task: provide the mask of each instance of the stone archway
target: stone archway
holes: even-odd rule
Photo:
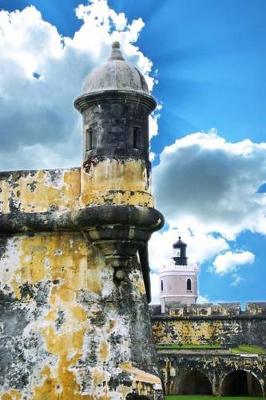
[[[226,375],[223,380],[221,386],[221,396],[250,396],[263,397],[263,390],[261,385],[257,377],[253,373],[243,370],[235,370]]]
[[[193,395],[191,394],[208,395],[212,395],[212,387],[211,383],[209,379],[205,374],[198,370],[194,369],[193,369],[184,374],[180,381],[178,390],[178,394]]]

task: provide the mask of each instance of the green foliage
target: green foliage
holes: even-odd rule
[[[156,347],[157,350],[171,349],[180,350],[186,349],[191,350],[210,350],[221,349],[222,347],[221,345],[217,344],[185,344],[172,343],[168,344],[157,344]]]
[[[263,348],[259,346],[253,345],[248,345],[244,344],[242,345],[238,345],[240,346],[231,349],[231,351],[233,354],[246,353],[258,354],[261,355],[265,354],[266,356],[266,349]]]
[[[229,400],[263,400],[263,398],[261,397],[234,397],[226,397],[228,396],[222,397],[209,396],[201,395],[182,395],[178,396],[173,395],[169,396],[166,396],[165,399],[168,400],[209,400],[213,399],[214,400],[218,399]]]
[[[159,350],[215,350],[224,349],[224,347],[218,344],[194,344],[192,343],[190,344],[172,343],[166,344],[162,343],[156,345],[156,349]],[[231,353],[234,354],[247,353],[251,354],[266,355],[266,349],[263,348],[259,346],[243,344],[236,347],[230,349]]]

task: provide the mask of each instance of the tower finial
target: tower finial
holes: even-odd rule
[[[116,48],[120,49],[120,42],[118,41],[114,41],[112,44],[112,49],[116,49]]]
[[[110,60],[124,60],[124,58],[120,49],[120,42],[118,41],[114,41],[112,44],[112,50],[111,55],[109,59]]]

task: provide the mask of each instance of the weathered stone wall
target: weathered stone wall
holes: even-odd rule
[[[225,317],[222,316],[218,317],[152,317],[152,323],[154,338],[156,343],[204,344],[219,344],[227,347],[232,346],[236,346],[240,344],[249,344],[261,346],[266,348],[266,317],[258,316],[251,316]]]
[[[125,160],[122,162],[112,159],[106,159],[91,164],[89,171],[87,172],[78,168],[67,169],[18,171],[0,172],[0,213],[7,214],[15,210],[27,213],[33,213],[55,211],[65,211],[83,208],[89,205],[117,204],[122,205],[135,205],[149,207],[153,207],[153,200],[151,195],[148,177],[144,161],[140,160]]]
[[[197,304],[188,306],[174,305],[176,304],[167,305],[165,314],[160,314],[160,307],[154,305],[150,307],[154,337],[156,343],[163,343],[167,344],[171,343],[182,344],[216,344],[227,347],[236,346],[240,344],[244,344],[257,345],[266,348],[266,304],[262,302],[258,303],[247,303],[243,310],[239,303],[207,304]]]
[[[0,172],[0,212],[7,215],[13,211],[17,211],[27,213],[33,213],[55,211],[65,211],[79,207],[81,188],[80,168],[72,168],[74,169],[56,170],[35,170]]]
[[[226,377],[230,374],[236,371],[245,371],[251,373],[258,381],[263,396],[266,392],[266,357],[264,356],[241,355],[223,354],[212,352],[201,351],[201,352],[176,353],[167,351],[160,351],[158,354],[160,367],[164,381],[166,393],[171,394],[175,394],[180,393],[180,389],[185,376],[191,371],[199,371],[206,377],[207,377],[211,385],[211,390],[214,395],[222,395],[223,391],[223,384]]]
[[[136,255],[136,249],[133,245],[131,261],[125,264],[121,280],[115,278],[115,264],[107,261],[116,248],[106,244],[116,230],[108,219],[112,213],[108,210],[104,229],[107,233],[101,247],[95,246],[92,236],[96,241],[101,234],[97,227],[93,230],[79,213],[83,208],[86,218],[95,218],[95,207],[85,209],[89,202],[93,204],[101,189],[95,185],[95,197],[89,199],[83,195],[84,182],[98,178],[77,168],[65,170],[16,171],[0,174],[0,207],[1,211],[0,260],[0,400],[61,400],[125,399],[128,394],[136,392],[147,396],[151,393],[160,392],[161,383],[155,363],[155,351],[152,343],[150,323],[147,319],[148,309],[141,267]],[[127,220],[134,210],[126,208],[127,214],[116,212],[122,228],[118,233],[119,239],[134,239],[135,231],[133,219],[129,228]],[[114,196],[112,206],[127,204],[132,205],[131,200]],[[100,249],[107,249],[108,258]],[[100,208],[100,216],[104,215],[104,209]],[[98,165],[98,170],[109,168]],[[141,207],[134,212],[143,212]],[[121,175],[127,167],[123,165]],[[119,180],[130,178],[126,175]],[[126,241],[127,249],[130,243]]]
[[[241,310],[240,304],[228,304],[211,304],[187,306],[175,305],[169,305],[166,309],[166,314],[161,315],[159,305],[150,307],[155,344],[196,345],[190,350],[184,346],[161,349],[157,351],[166,392],[170,394],[184,394],[184,386],[192,395],[196,389],[195,378],[198,374],[201,380],[197,383],[202,388],[201,394],[208,394],[223,395],[223,385],[226,378],[233,372],[240,371],[244,374],[249,372],[249,393],[266,395],[266,356],[255,354],[233,354],[230,349],[239,345],[255,345],[266,348],[266,310],[265,303],[248,303],[245,309]],[[205,349],[200,345],[209,345],[210,349]],[[212,349],[213,344],[218,345],[216,350]],[[209,383],[211,392],[207,392]]]
[[[148,378],[150,384],[159,383],[159,379],[147,372],[153,372],[152,354],[149,330],[145,320],[145,291],[138,262],[131,266],[130,278],[125,285],[118,287],[113,283],[113,272],[111,268],[106,267],[104,260],[96,249],[91,246],[83,234],[57,234],[20,235],[1,239],[1,297],[0,301],[1,335],[0,387],[3,399],[28,399],[59,398],[72,400],[81,398],[90,399],[102,398],[103,392],[112,396],[112,390],[125,395],[134,380],[133,386],[139,384]],[[137,323],[139,336],[135,337],[132,325]],[[145,372],[132,366],[145,364]],[[123,374],[124,386],[117,377]],[[116,368],[113,367],[112,359],[116,359]],[[132,319],[127,318],[132,314]]]

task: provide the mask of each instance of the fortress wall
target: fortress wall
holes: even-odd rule
[[[265,396],[266,390],[266,356],[241,355],[211,354],[207,352],[183,354],[165,353],[164,351],[158,353],[159,363],[164,382],[164,386],[167,394],[173,394],[182,393],[182,385],[184,390],[184,379],[192,371],[199,371],[209,380],[213,394],[219,396],[223,394],[222,386],[224,381],[227,376],[235,371],[243,370],[250,373],[257,379],[263,395]],[[193,381],[186,380],[186,389],[193,391]],[[201,382],[203,391],[200,393],[204,394],[206,389],[203,384],[205,382]],[[256,393],[259,398],[260,394]]]
[[[161,308],[157,305],[150,306],[153,333],[156,344],[171,344],[182,345],[191,344],[198,345],[193,348],[175,347],[158,348],[157,353],[165,390],[167,394],[213,394],[219,396],[224,395],[225,391],[232,395],[236,395],[233,390],[247,390],[250,395],[261,397],[266,395],[266,356],[256,354],[256,349],[249,348],[253,353],[234,354],[230,348],[245,344],[258,346],[266,348],[266,302],[253,302],[241,307],[240,303],[204,304],[196,304],[188,306],[177,304],[167,304],[165,315],[161,313]],[[212,344],[221,345],[220,349],[211,348]],[[204,349],[201,345],[210,345],[210,349]]]
[[[63,169],[33,170],[0,172],[0,213],[7,214],[13,211],[28,213],[50,212],[55,211],[61,212],[83,208],[89,205],[102,205],[106,204],[129,205],[136,205],[146,207],[153,207],[153,201],[148,183],[147,174],[143,160],[125,160],[121,162],[109,159],[100,161],[91,165],[88,173],[79,168]]]
[[[231,316],[187,317],[152,317],[152,325],[154,338],[156,343],[205,344],[219,344],[226,347],[235,346],[242,344],[249,344],[261,346],[266,348],[266,316],[256,315],[242,316]]]
[[[63,398],[67,400],[80,400],[81,392],[83,400],[102,398],[104,392],[107,399],[112,397],[115,391],[122,396],[145,380],[147,386],[161,383],[157,377],[133,367],[132,363],[149,365],[150,355],[148,324],[141,316],[146,314],[144,298],[145,291],[138,262],[132,267],[130,279],[126,287],[118,289],[113,280],[113,270],[106,266],[104,259],[95,247],[91,246],[82,233],[64,233],[44,233],[35,235],[17,235],[0,239],[1,247],[0,268],[0,325],[1,329],[0,346],[0,398],[6,400],[27,398],[33,400]],[[146,343],[144,349],[138,337],[131,337],[132,325],[136,323],[136,314],[138,327],[141,336]],[[117,378],[122,373],[125,385],[121,384],[121,379]],[[132,320],[129,319],[129,310],[132,310]]]
[[[155,353],[151,337],[151,327],[147,319],[148,309],[141,267],[135,254],[128,263],[122,283],[114,279],[114,267],[106,258],[101,250],[93,243],[82,217],[71,225],[80,209],[85,209],[86,218],[91,215],[90,207],[86,209],[81,192],[82,182],[91,176],[81,178],[80,168],[60,170],[13,171],[0,173],[0,213],[1,217],[0,236],[0,400],[53,400],[58,398],[68,400],[125,399],[128,393],[135,391],[144,395],[154,392],[154,387],[161,388],[161,382],[154,363]],[[114,196],[114,205],[122,199]],[[134,237],[134,228],[131,226],[131,236]],[[64,215],[68,216],[66,229]],[[98,236],[97,227],[94,235]]]
[[[66,211],[70,209],[77,208],[79,201],[81,181],[80,174],[80,168],[74,168],[72,169],[31,170],[19,171],[0,172],[0,213],[7,214],[16,211],[27,213],[34,213],[54,211]]]

